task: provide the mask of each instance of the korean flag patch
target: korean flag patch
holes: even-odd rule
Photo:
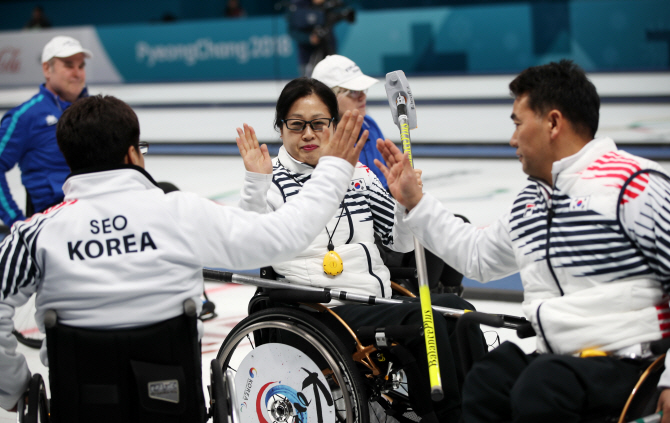
[[[359,191],[366,189],[368,187],[366,187],[364,179],[355,179],[350,182],[350,190]]]
[[[523,216],[526,217],[530,216],[533,212],[535,205],[533,204],[526,204],[526,208]]]
[[[569,206],[569,211],[584,211],[589,210],[589,204],[590,196],[586,196],[588,197],[580,197],[572,199]]]

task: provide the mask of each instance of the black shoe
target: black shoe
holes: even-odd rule
[[[213,302],[206,299],[203,302],[201,313],[200,312],[199,319],[202,321],[204,321],[212,319],[218,316],[215,312],[215,305]]]

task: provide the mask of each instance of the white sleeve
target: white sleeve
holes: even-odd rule
[[[243,186],[240,193],[240,199],[238,206],[244,210],[253,211],[260,213],[266,213],[272,211],[272,209],[267,200],[268,191],[272,183],[273,174],[264,174],[246,171],[245,172]]]
[[[31,377],[31,374],[24,356],[17,352],[17,348],[18,342],[12,332],[14,327],[12,319],[14,315],[14,306],[18,306],[24,304],[27,300],[30,297],[20,292],[0,302],[0,407],[8,410],[14,407],[17,403],[19,398],[26,390]]]
[[[182,212],[190,216],[188,220],[194,232],[198,237],[194,245],[202,259],[203,265],[209,267],[221,267],[233,270],[252,269],[291,259],[306,248],[321,231],[336,212],[348,187],[353,171],[353,165],[342,159],[329,156],[321,158],[310,179],[292,201],[285,203],[275,213],[259,214],[234,207],[221,206],[208,200],[191,198]]]
[[[442,203],[428,193],[424,193],[421,201],[402,218],[422,245],[444,260],[449,265],[467,277],[482,282],[486,282],[508,276],[519,271],[507,225],[509,219],[505,216],[501,217],[491,225],[485,228],[478,228],[453,215]]]
[[[395,201],[394,214],[393,237],[393,242],[390,246],[391,249],[398,252],[409,252],[414,250],[414,235],[409,227],[403,219],[406,213],[405,207]]]

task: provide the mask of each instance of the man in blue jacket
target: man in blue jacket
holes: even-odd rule
[[[91,52],[83,48],[78,40],[65,36],[56,36],[44,46],[42,57],[42,65],[45,83],[40,86],[39,92],[28,101],[6,113],[0,123],[0,218],[8,227],[18,220],[23,220],[33,212],[40,212],[64,200],[62,186],[70,170],[56,142],[56,124],[65,109],[78,99],[87,96],[86,82],[85,59],[93,57]],[[14,200],[8,186],[5,174],[18,163],[21,173],[22,182],[27,192],[27,211],[23,213]]]

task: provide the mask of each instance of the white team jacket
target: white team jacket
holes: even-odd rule
[[[404,211],[403,206],[396,206],[375,175],[364,165],[359,162],[354,172],[344,203],[346,207],[338,209],[310,246],[287,261],[276,261],[272,263],[274,270],[289,282],[298,284],[339,289],[358,294],[391,297],[390,273],[383,263],[378,249],[374,242],[374,233],[379,234],[384,244],[395,251],[406,252],[413,250],[413,234],[404,226],[397,223]],[[274,167],[272,175],[246,172],[240,203],[241,208],[262,213],[279,210],[292,202],[301,188],[301,184],[313,174],[315,168],[295,160],[281,147],[277,157],[273,161]],[[332,241],[336,251],[343,260],[343,272],[335,277],[324,273],[323,259],[328,247],[329,233],[333,236]]]
[[[405,219],[421,242],[466,276],[484,282],[520,272],[524,288],[524,312],[538,334],[537,347],[539,351],[569,355],[588,348],[614,351],[669,336],[670,310],[660,282],[670,281],[670,260],[663,261],[657,252],[664,251],[667,258],[670,238],[670,184],[661,177],[646,174],[638,176],[625,192],[621,219],[617,220],[617,203],[620,189],[625,180],[639,169],[662,169],[658,164],[616,149],[613,140],[605,138],[591,141],[578,153],[554,163],[552,170],[554,188],[535,180],[517,196],[510,212],[488,227],[480,229],[464,224],[433,197],[427,194]]]
[[[45,310],[55,309],[62,324],[78,327],[109,329],[142,326],[165,320],[183,313],[183,301],[193,297],[198,305],[203,289],[202,266],[236,269],[251,269],[271,262],[285,260],[304,250],[332,217],[341,201],[352,177],[353,166],[344,160],[325,156],[299,196],[276,213],[260,215],[233,207],[225,207],[191,193],[175,192],[165,195],[142,168],[131,167],[70,176],[64,185],[65,199],[63,203],[12,227],[12,231],[0,247],[0,382],[0,407],[12,408],[27,385],[30,375],[23,356],[16,353],[16,339],[11,335],[13,310],[8,304],[19,305],[36,291],[37,322],[41,328]]]

